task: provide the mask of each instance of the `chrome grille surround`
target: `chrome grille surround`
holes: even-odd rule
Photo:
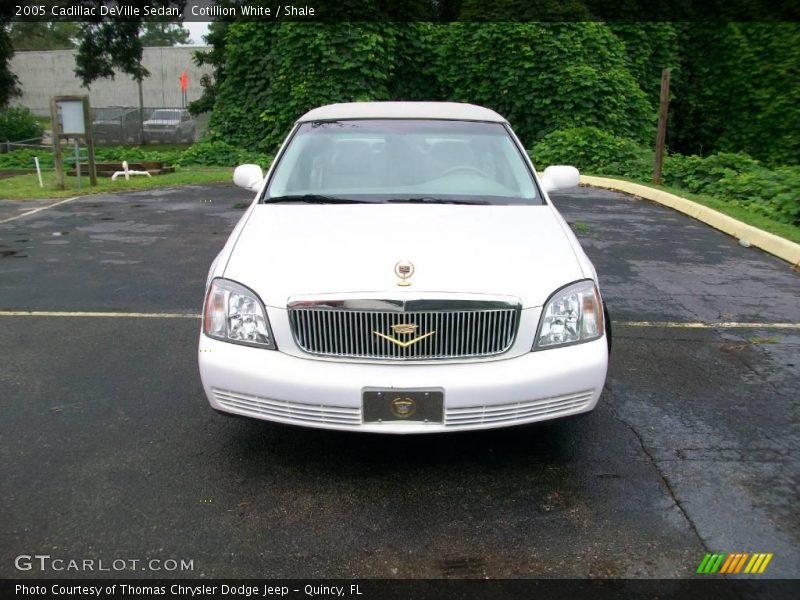
[[[396,300],[350,298],[344,300],[290,301],[288,307],[289,319],[295,342],[302,351],[319,356],[364,359],[401,361],[477,358],[499,355],[509,350],[515,341],[520,320],[521,303],[511,299],[494,300],[440,299]],[[418,326],[413,334],[393,334],[392,326],[410,324]],[[404,347],[378,336],[375,331],[403,343],[434,333],[417,342]]]

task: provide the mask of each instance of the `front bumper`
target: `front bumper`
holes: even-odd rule
[[[201,333],[199,349],[200,374],[208,400],[215,410],[282,423],[329,429],[400,434],[486,429],[541,421],[591,411],[596,405],[605,381],[608,362],[606,337],[587,343],[530,353],[504,360],[434,363],[342,362],[292,356],[281,352],[238,345],[211,339]],[[362,394],[365,388],[398,389],[444,389],[444,423],[402,422],[364,423],[362,417]]]

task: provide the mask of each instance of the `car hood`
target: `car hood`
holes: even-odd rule
[[[562,285],[583,278],[579,262],[558,217],[550,206],[491,206],[403,204],[291,205],[255,205],[232,251],[223,275],[255,290],[267,305],[284,308],[290,296],[363,292],[371,295],[377,292],[393,297],[423,292],[484,294],[514,296],[520,299],[525,307],[541,306],[552,292]],[[400,287],[393,267],[401,260],[411,261],[416,269],[408,287]]]

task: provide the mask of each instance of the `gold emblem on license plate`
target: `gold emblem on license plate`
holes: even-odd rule
[[[391,401],[390,406],[391,413],[396,417],[400,419],[406,419],[411,417],[416,411],[416,403],[412,398],[406,397],[396,397]]]

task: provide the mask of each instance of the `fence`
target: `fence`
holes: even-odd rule
[[[145,107],[141,112],[137,107],[123,106],[92,107],[92,127],[94,140],[97,145],[149,144],[170,143],[192,143],[198,140],[207,127],[208,115],[201,115],[195,119],[184,107]]]

